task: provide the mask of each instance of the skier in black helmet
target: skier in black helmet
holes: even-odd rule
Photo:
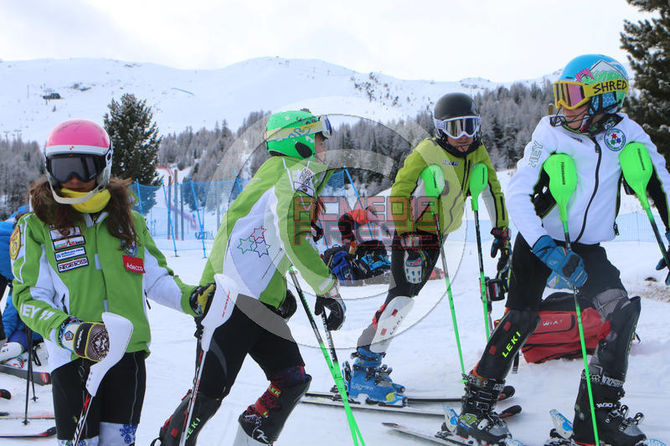
[[[347,380],[349,395],[355,397],[365,393],[369,400],[396,405],[404,404],[404,387],[392,381],[389,376],[390,369],[381,363],[390,342],[401,321],[410,311],[413,301],[429,278],[439,256],[439,242],[461,225],[471,172],[476,163],[483,163],[487,166],[489,183],[483,194],[493,227],[494,242],[491,251],[492,258],[500,251],[500,268],[507,264],[509,249],[508,221],[502,192],[486,148],[481,140],[481,119],[472,98],[463,93],[449,93],[440,98],[435,105],[434,114],[435,137],[422,140],[406,158],[394,181],[389,200],[392,215],[396,228],[392,245],[392,276],[386,300],[375,314],[372,322],[359,337],[353,365],[345,364],[344,375]],[[420,211],[413,206],[425,195],[421,174],[430,164],[439,166],[447,183],[436,204],[442,234],[438,236],[434,218],[431,212]]]

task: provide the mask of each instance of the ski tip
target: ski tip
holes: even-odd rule
[[[382,425],[387,426],[385,427],[396,428],[400,426],[400,425],[396,423],[392,422],[382,422]]]
[[[515,393],[515,389],[514,387],[510,385],[506,385],[503,389],[503,390],[500,394],[499,399],[502,400],[512,397]]]
[[[53,426],[45,431],[45,436],[50,437],[56,435],[57,431],[57,430],[56,426]]]
[[[516,415],[522,412],[522,407],[519,405],[513,405],[503,410],[499,415],[501,418],[505,418],[510,417],[514,415]]]
[[[10,413],[8,413],[10,412],[0,411],[0,417],[6,417],[10,415]]]
[[[5,389],[0,389],[0,398],[9,399],[11,399],[12,395],[11,395],[10,391],[9,391]]]

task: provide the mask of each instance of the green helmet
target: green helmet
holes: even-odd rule
[[[270,155],[276,154],[303,159],[313,159],[315,152],[315,134],[320,133],[327,139],[333,131],[328,118],[324,116],[316,116],[307,111],[300,110],[275,113],[270,116],[266,125],[265,138]]]

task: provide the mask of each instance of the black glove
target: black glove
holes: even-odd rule
[[[510,235],[508,227],[496,227],[491,230],[491,235],[493,235],[494,239],[492,243],[490,256],[493,258],[496,257],[498,252],[500,252],[502,256],[508,257],[510,248]]]
[[[328,309],[329,313],[326,319],[326,328],[331,331],[338,330],[344,324],[346,307],[340,295],[336,285],[334,285],[328,292],[323,295],[317,295],[315,306],[315,315],[320,315],[325,312],[324,308]]]
[[[314,223],[311,223],[311,226],[314,231],[313,235],[312,236],[314,242],[318,242],[324,235],[324,231],[321,227]]]
[[[216,289],[215,283],[211,283],[206,285],[197,287],[191,294],[189,300],[191,307],[196,314],[197,319],[205,316],[209,308]]]

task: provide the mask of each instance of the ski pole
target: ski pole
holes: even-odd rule
[[[653,173],[653,165],[647,150],[643,144],[638,142],[626,144],[619,156],[620,163],[623,174],[626,181],[636,194],[644,211],[646,212],[664,260],[670,269],[670,264],[668,254],[652,213],[650,207],[647,196],[647,185]]]
[[[475,221],[475,227],[477,246],[480,280],[480,290],[483,307],[487,341],[490,337],[490,331],[492,328],[492,322],[487,299],[485,279],[483,264],[483,258],[478,209],[478,200],[480,193],[488,186],[488,173],[486,165],[482,163],[476,163],[473,167],[469,184],[469,188],[472,199],[471,200],[472,209],[474,213]]]
[[[233,281],[222,274],[216,274],[214,278],[216,285],[215,295],[212,298],[205,316],[201,319],[202,331],[199,341],[200,348],[200,352],[197,359],[190,399],[187,406],[187,410],[185,420],[180,437],[179,446],[184,446],[188,437],[194,406],[202,375],[202,368],[215,330],[226,322],[234,310],[238,292],[237,288]]]
[[[342,400],[354,445],[366,446],[350,406],[347,393],[344,384],[331,335],[329,330],[327,329],[325,311],[321,314],[330,350],[330,356],[327,350],[306,299],[298,281],[294,267],[292,266],[288,269],[295,287],[314,333],[317,339],[318,343]]]
[[[129,320],[122,316],[113,313],[105,312],[101,316],[109,337],[109,350],[105,358],[91,366],[86,381],[86,394],[81,413],[78,419],[71,445],[78,445],[85,426],[91,403],[97,392],[99,386],[106,373],[122,358],[125,353],[133,331],[133,325]]]
[[[445,281],[452,320],[462,374],[463,377],[465,374],[464,364],[456,315],[455,310],[451,285],[443,243],[441,230],[438,213],[432,211],[437,233],[440,252],[441,261],[445,277]],[[421,172],[420,176],[423,180],[426,195],[436,199],[440,196],[444,188],[445,184],[444,176],[439,166],[435,165],[429,165]]]
[[[574,161],[568,154],[558,153],[550,156],[544,163],[543,168],[549,177],[549,189],[557,204],[559,209],[559,214],[563,225],[566,248],[569,253],[571,250],[571,245],[568,224],[567,204],[576,188],[577,182],[577,174]],[[580,338],[581,349],[584,362],[584,366],[595,441],[596,446],[600,444],[599,440],[591,382],[591,376],[589,370],[585,340],[581,315],[581,309],[578,300],[576,287],[573,287],[573,294],[575,305]]]
[[[25,408],[23,424],[26,425],[29,423],[28,417],[29,393],[30,388],[30,384],[32,381],[33,395],[33,401],[37,400],[35,393],[33,362],[32,364],[33,347],[32,330],[26,325],[25,332],[27,337],[28,357],[28,364],[26,382],[26,387]]]

